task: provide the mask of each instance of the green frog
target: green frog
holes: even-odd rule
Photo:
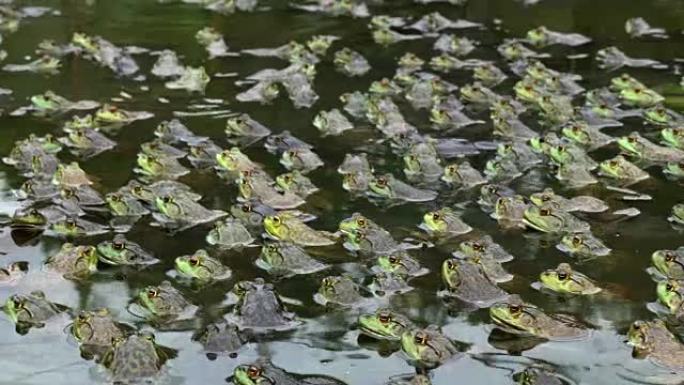
[[[298,170],[303,173],[307,173],[325,165],[318,155],[310,149],[305,147],[288,150],[282,153],[280,163],[289,170]]]
[[[320,132],[322,137],[329,136],[329,135],[336,136],[341,135],[341,134],[354,128],[354,125],[342,113],[342,112],[335,108],[328,111],[322,111],[314,117],[313,124]]]
[[[619,146],[622,151],[631,156],[649,161],[660,163],[671,162],[677,162],[684,161],[684,151],[669,147],[660,146],[653,143],[644,138],[637,132],[632,132],[630,135],[621,137],[617,141]]]
[[[177,231],[181,231],[197,225],[215,221],[227,215],[227,213],[219,210],[211,210],[206,208],[200,204],[184,195],[175,196],[171,193],[163,196],[157,196],[155,199],[155,204],[159,212],[154,212],[153,217],[161,224]]]
[[[264,204],[278,210],[287,210],[294,209],[306,203],[306,201],[300,196],[291,191],[280,192],[274,187],[269,179],[260,174],[248,173],[243,173],[238,180],[238,186],[241,197],[245,199],[255,199],[260,201]]]
[[[540,192],[530,195],[530,201],[538,206],[550,206],[557,210],[568,212],[598,213],[604,212],[610,208],[605,202],[595,197],[583,195],[570,198],[566,198],[557,194],[551,188],[547,188]]]
[[[652,263],[658,273],[668,278],[680,280],[684,280],[684,247],[681,247],[675,250],[658,250],[652,253],[651,260],[652,258]]]
[[[644,108],[647,107],[652,107],[661,103],[665,100],[665,98],[652,89],[645,87],[638,86],[636,87],[631,87],[620,90],[619,97],[621,101],[627,105]]]
[[[449,360],[459,358],[460,354],[457,348],[451,340],[444,335],[436,325],[431,325],[426,328],[414,328],[407,330],[402,333],[401,340],[402,351],[411,363],[419,367],[430,369],[439,366]]]
[[[684,226],[684,204],[679,203],[681,204],[675,204],[672,209],[671,213],[672,213],[668,218],[669,221],[675,224]]]
[[[106,195],[105,200],[109,208],[112,215],[123,217],[137,217],[147,215],[149,211],[137,198],[129,194],[125,194],[114,192]]]
[[[455,211],[448,207],[443,207],[443,208],[424,214],[423,221],[419,227],[429,233],[438,237],[452,237],[462,235],[471,232],[473,228],[463,222],[459,215]]]
[[[255,240],[240,220],[233,218],[229,218],[223,221],[218,221],[214,223],[214,228],[207,234],[206,239],[209,244],[227,248],[236,248],[250,246]]]
[[[665,128],[661,130],[661,136],[665,144],[676,149],[683,150],[684,152],[684,127],[677,128],[669,127],[670,128]]]
[[[543,271],[540,275],[541,286],[545,289],[558,293],[576,295],[593,295],[603,291],[594,281],[583,274],[576,271],[567,263],[561,263],[554,269],[550,269]]]
[[[666,306],[670,314],[674,315],[679,319],[684,317],[684,294],[684,288],[682,285],[682,281],[669,279],[658,282],[656,291],[659,302]]]
[[[25,295],[19,294],[11,295],[7,300],[3,308],[4,311],[12,322],[16,325],[16,331],[20,334],[25,334],[33,327],[39,328],[44,327],[46,322],[69,309],[65,306],[48,301],[42,291],[35,291]]]
[[[557,314],[548,315],[536,306],[523,302],[518,296],[510,296],[507,301],[498,303],[490,307],[489,312],[492,321],[503,331],[516,335],[529,336],[556,341],[566,341],[586,338],[589,333],[588,329],[573,318],[569,316]]]
[[[437,192],[431,190],[419,189],[409,185],[397,179],[392,174],[384,174],[386,175],[376,176],[371,179],[369,183],[370,189],[376,197],[387,199],[408,202],[424,202],[433,200],[438,196]]]
[[[327,232],[314,230],[308,226],[297,217],[289,213],[283,213],[276,215],[269,215],[264,218],[264,226],[267,233],[274,238],[280,241],[291,242],[298,245],[305,246],[327,246],[336,244],[335,236]]]
[[[291,192],[303,198],[305,198],[319,191],[319,188],[313,184],[313,182],[299,171],[296,170],[289,173],[282,174],[276,177],[276,184],[285,192]]]
[[[178,79],[166,82],[165,87],[172,90],[179,89],[184,89],[189,92],[194,93],[203,93],[211,78],[207,73],[204,67],[200,66],[201,67],[186,67],[182,74]]]
[[[559,250],[572,256],[576,256],[582,259],[588,259],[598,257],[606,256],[611,253],[611,249],[604,245],[602,241],[589,232],[582,233],[567,234],[562,237],[560,243],[555,247]]]
[[[359,329],[361,333],[370,337],[381,340],[396,341],[400,341],[403,333],[409,329],[413,329],[413,324],[407,317],[388,308],[381,308],[372,313],[364,314],[360,315],[358,319]]]
[[[159,286],[148,286],[139,292],[137,298],[138,303],[143,307],[154,317],[163,320],[171,320],[179,317],[192,307],[191,303],[185,298],[181,292],[176,289],[167,281],[163,281]]]
[[[408,254],[405,250],[393,253],[379,255],[376,260],[376,265],[372,269],[407,277],[414,277],[423,275],[429,272],[429,270],[421,266],[419,262]]]
[[[107,308],[92,310],[81,310],[74,319],[69,329],[74,338],[81,344],[81,348],[84,352],[97,355],[102,355],[107,348],[111,346],[112,340],[125,337],[130,331],[130,327],[122,325],[114,320],[110,312]]]
[[[67,165],[61,164],[57,165],[57,169],[52,178],[52,183],[61,187],[68,187],[77,188],[83,185],[92,185],[93,183],[77,162],[72,162]]]
[[[325,269],[329,267],[327,264],[320,262],[313,258],[301,247],[290,243],[282,242],[268,243],[262,246],[260,255],[255,264],[260,268],[278,277],[291,277],[295,275],[302,275],[311,274]]]
[[[158,263],[158,259],[144,249],[143,247],[136,243],[128,240],[121,234],[116,234],[112,240],[106,240],[101,242],[97,245],[97,249],[99,260],[106,264],[118,266],[145,266]]]
[[[176,271],[182,276],[186,278],[193,279],[204,282],[220,280],[225,280],[231,277],[232,271],[218,260],[211,257],[204,249],[200,249],[192,254],[177,257],[174,262]]]
[[[56,235],[69,238],[78,237],[85,237],[103,234],[109,232],[109,228],[105,226],[81,218],[79,217],[70,216],[57,220],[56,220],[51,224],[50,229]]]
[[[217,354],[230,353],[234,353],[240,349],[246,342],[236,325],[231,324],[224,319],[219,320],[208,324],[193,334],[192,340],[201,343],[209,359],[215,359]]]
[[[97,271],[98,256],[95,246],[76,246],[70,243],[64,243],[61,247],[60,251],[47,259],[45,265],[48,270],[56,272],[70,279],[82,279],[87,277]]]
[[[486,183],[484,176],[467,161],[462,161],[464,162],[449,164],[444,168],[441,180],[458,188],[468,189]]]
[[[321,305],[335,305],[345,307],[352,307],[361,305],[366,299],[361,295],[359,286],[348,276],[328,276],[323,279],[317,293],[314,296],[314,300]]]
[[[525,225],[533,229],[546,233],[575,233],[588,232],[590,228],[589,224],[564,211],[555,209],[550,206],[546,205],[544,207],[532,206],[528,207],[525,211],[523,221]]]
[[[133,170],[145,177],[164,179],[176,179],[187,174],[191,171],[180,164],[176,158],[170,157],[162,157],[154,156],[143,153],[138,153],[137,158],[137,163],[139,167]]]
[[[234,385],[264,385],[268,384],[297,385],[345,385],[342,381],[321,375],[306,375],[292,374],[282,369],[275,366],[266,359],[260,359],[255,362],[247,365],[240,365],[235,368],[230,379]]]

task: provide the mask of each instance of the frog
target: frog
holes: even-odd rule
[[[405,202],[425,202],[434,200],[438,196],[437,192],[430,190],[417,188],[407,184],[397,179],[391,174],[385,174],[378,176],[374,176],[369,183],[370,190],[379,198]]]
[[[560,166],[571,163],[580,164],[588,169],[592,170],[597,167],[597,163],[580,147],[570,144],[560,144],[555,146],[550,146],[548,154],[552,163]]]
[[[340,39],[338,36],[330,35],[315,35],[308,40],[306,44],[309,49],[315,54],[319,56],[325,56],[330,46],[336,41]]]
[[[303,375],[290,373],[274,365],[266,359],[262,358],[253,363],[240,365],[236,366],[230,379],[232,384],[237,385],[285,384],[310,385],[345,385],[345,383],[337,379],[321,375]]]
[[[200,45],[204,46],[209,55],[209,59],[225,56],[229,56],[228,48],[221,34],[217,30],[212,27],[205,27],[197,32],[195,35],[196,40]]]
[[[432,383],[428,375],[420,374],[416,374],[411,376],[402,375],[398,376],[392,376],[389,381],[385,385],[431,385]]]
[[[48,226],[55,221],[66,217],[65,211],[57,206],[47,206],[41,208],[31,207],[16,210],[12,216],[10,224],[13,229],[37,230],[41,230]]]
[[[411,146],[408,153],[402,157],[404,164],[404,173],[409,181],[428,183],[432,183],[438,181],[442,175],[443,167],[435,149],[431,145],[424,143]]]
[[[665,98],[652,89],[645,87],[634,87],[630,88],[622,89],[619,94],[620,100],[627,105],[638,107],[652,107],[660,103],[664,102]]]
[[[102,211],[101,207],[105,202],[98,191],[88,186],[84,185],[77,188],[69,187],[62,187],[59,192],[60,197],[53,200],[59,204],[64,211],[72,215],[82,215],[86,211]]]
[[[288,312],[273,285],[265,282],[262,278],[257,278],[253,281],[241,281],[235,284],[230,295],[236,298],[235,305],[231,314],[229,314],[228,320],[236,324],[240,330],[248,329],[258,333],[279,330],[290,330],[296,328],[300,323],[296,318],[294,313]]]
[[[143,153],[139,153],[137,156],[137,163],[139,167],[135,167],[134,171],[147,178],[166,179],[176,179],[187,174],[191,171],[180,164],[177,159],[170,157],[161,157],[153,156]]]
[[[520,336],[533,337],[555,341],[569,341],[581,339],[588,337],[590,330],[572,317],[561,314],[546,314],[539,308],[533,305],[524,302],[517,296],[510,296],[508,300],[492,305],[489,310],[490,317],[497,327],[507,333]]]
[[[508,294],[497,286],[496,283],[489,279],[487,275],[483,270],[481,266],[466,259],[449,258],[442,263],[441,272],[442,279],[446,287],[446,291],[442,293],[447,296],[454,297],[460,300],[478,307],[485,308],[506,298]]]
[[[304,275],[318,272],[327,269],[329,265],[318,261],[310,256],[304,249],[297,245],[285,242],[274,242],[263,245],[258,259],[255,262],[256,266],[275,276],[285,278],[291,277],[297,275]]]
[[[310,149],[304,148],[299,148],[295,149],[291,149],[282,153],[280,163],[289,170],[297,170],[304,174],[323,166],[324,164],[318,155]]]
[[[555,44],[564,45],[575,47],[587,44],[591,42],[591,39],[583,35],[576,33],[563,33],[550,30],[544,26],[539,26],[539,27],[529,30],[526,36],[528,42],[538,47],[544,47]]]
[[[684,150],[684,127],[675,128],[673,127],[663,128],[660,132],[663,141],[666,145],[679,150]]]
[[[521,371],[513,374],[513,378],[517,384],[526,385],[564,385],[566,384],[565,380],[561,379],[554,373],[546,369],[534,367],[528,367]]]
[[[33,179],[27,179],[18,190],[13,190],[13,192],[18,199],[23,200],[29,200],[35,202],[46,201],[50,200],[59,194],[59,189],[48,181]]]
[[[371,68],[367,60],[358,52],[346,47],[345,47],[334,53],[333,63],[338,71],[350,77],[361,76],[365,75]]]
[[[211,79],[203,66],[195,67],[191,67],[187,66],[184,70],[180,77],[174,80],[168,81],[165,83],[165,87],[172,90],[183,89],[191,93],[203,93]]]
[[[662,170],[664,174],[668,176],[669,177],[676,178],[680,178],[684,177],[684,162],[680,163],[677,163],[670,162],[666,163]]]
[[[606,146],[612,143],[617,139],[600,131],[598,127],[590,125],[585,122],[575,121],[564,125],[561,132],[564,138],[566,138],[589,151],[593,151]]]
[[[226,122],[225,132],[231,144],[236,145],[248,146],[270,135],[271,134],[271,130],[248,115],[243,113],[233,117],[229,117]]]
[[[348,250],[354,252],[358,252],[364,255],[374,255],[392,253],[402,250],[410,246],[409,245],[397,243],[388,231],[378,226],[371,227],[359,228],[348,230],[340,229],[345,241],[342,245]]]
[[[264,228],[269,235],[279,241],[290,242],[302,246],[328,246],[336,244],[335,236],[329,232],[315,230],[308,226],[300,219],[290,213],[281,213],[277,215],[269,215],[264,218]]]
[[[108,104],[104,104],[101,108],[96,111],[93,120],[95,124],[106,127],[108,126],[119,127],[122,125],[128,124],[134,121],[148,119],[154,116],[153,114],[145,111],[131,111],[122,109],[114,105]]]
[[[279,192],[272,184],[270,180],[259,174],[249,173],[243,173],[237,182],[240,194],[243,199],[255,199],[260,201],[264,204],[278,210],[289,210],[294,209],[306,203],[306,201],[300,196],[291,191]]]
[[[115,147],[116,143],[101,133],[90,128],[86,128],[84,129],[75,129],[71,130],[66,137],[59,138],[60,142],[71,149],[70,152],[74,155],[80,158],[85,159],[91,158],[96,156]]]
[[[414,289],[407,283],[407,277],[403,275],[391,272],[383,271],[377,271],[372,276],[371,281],[367,286],[368,290],[376,296],[382,297],[405,293]]]
[[[599,175],[615,180],[622,186],[627,186],[635,184],[650,178],[649,173],[641,169],[621,155],[618,155],[613,158],[604,161],[600,163],[599,168],[600,168]]]
[[[523,196],[519,195],[515,195],[510,197],[502,197],[497,199],[494,212],[490,216],[497,221],[500,226],[506,229],[521,229],[525,227],[524,214],[531,206]]]
[[[276,183],[280,189],[286,192],[291,192],[303,198],[305,198],[319,191],[319,188],[313,184],[313,182],[299,171],[295,170],[294,171],[276,176]]]
[[[30,62],[23,64],[6,64],[2,69],[9,72],[30,72],[46,74],[58,74],[61,67],[61,62],[59,58],[46,55],[44,55]]]
[[[120,217],[140,217],[149,214],[150,212],[137,198],[130,194],[115,192],[108,193],[108,194],[104,197],[110,212],[113,216]]]
[[[146,310],[153,319],[164,322],[174,320],[182,316],[193,307],[189,301],[184,297],[182,293],[172,286],[170,282],[165,280],[161,284],[148,286],[139,291],[136,301],[140,305]]]
[[[410,363],[420,368],[424,368],[429,369],[437,367],[449,360],[459,358],[461,355],[454,343],[441,332],[440,328],[435,325],[430,325],[425,328],[414,328],[407,330],[402,333],[401,340],[402,351]]]
[[[682,281],[671,279],[667,279],[658,282],[656,291],[659,302],[665,306],[670,314],[675,316],[678,319],[684,318],[684,306],[682,306],[683,302],[684,289],[682,287]]]
[[[448,207],[443,207],[437,210],[425,213],[423,216],[423,221],[419,227],[432,235],[439,237],[453,237],[466,234],[472,231],[472,227],[466,224],[454,210]]]
[[[218,260],[210,256],[205,249],[200,249],[191,254],[180,256],[174,260],[175,270],[181,277],[202,282],[225,280],[231,277],[232,271]]]
[[[188,154],[186,152],[171,145],[157,138],[157,139],[151,141],[145,142],[140,145],[140,153],[148,155],[149,157],[158,158],[156,159],[168,158],[179,159],[184,157]]]
[[[357,321],[359,326],[360,333],[375,339],[390,341],[400,341],[403,333],[408,330],[414,327],[413,323],[405,316],[388,308],[379,308],[373,313],[366,313],[359,316]]]
[[[159,260],[137,243],[126,239],[122,234],[117,234],[110,240],[106,240],[101,242],[96,246],[99,260],[104,263],[116,266],[128,266],[143,267],[158,263]]]
[[[98,256],[95,246],[77,246],[71,243],[64,243],[61,247],[59,252],[49,257],[46,262],[45,265],[48,270],[61,274],[66,278],[73,279],[82,279],[87,277],[97,271]]]
[[[567,164],[563,164],[558,166],[556,171],[554,177],[564,185],[569,188],[576,189],[582,188],[599,182],[592,174],[590,168],[585,165],[577,163],[571,163]]]
[[[236,100],[243,103],[250,102],[258,102],[263,105],[271,104],[280,94],[280,88],[277,82],[269,81],[271,80],[263,80],[256,83],[250,88],[236,95]]]
[[[553,269],[548,269],[542,272],[539,277],[543,289],[549,290],[560,294],[579,295],[593,295],[603,291],[594,281],[583,274],[574,270],[569,263],[562,263]]]
[[[236,248],[250,246],[255,240],[240,220],[233,218],[229,218],[223,221],[218,221],[214,223],[214,228],[207,234],[206,239],[210,245],[217,245],[223,248]]]
[[[668,221],[669,221],[677,225],[684,225],[684,204],[680,203],[681,204],[675,204],[672,209],[671,212],[672,214],[668,217]]]
[[[92,185],[93,183],[85,172],[77,162],[72,162],[67,165],[59,163],[55,172],[52,178],[52,184],[62,187],[72,187],[76,188],[85,185]]]
[[[530,195],[530,201],[537,206],[550,206],[557,210],[568,212],[600,213],[608,210],[609,206],[602,200],[591,196],[581,195],[570,198],[566,198],[557,194],[550,188],[543,189],[543,191]]]
[[[158,52],[158,57],[153,66],[150,72],[155,76],[163,79],[172,78],[176,78],[180,76],[184,73],[184,67],[181,63],[176,52],[172,50],[166,49]]]
[[[508,76],[500,69],[492,63],[487,63],[479,65],[473,68],[473,78],[482,84],[487,87],[494,87],[506,80]]]
[[[562,237],[560,242],[556,246],[557,249],[569,255],[578,257],[581,259],[587,259],[606,256],[610,254],[612,250],[605,245],[602,241],[589,232],[582,232],[580,233],[574,233],[566,234]]]
[[[8,297],[3,309],[11,321],[15,324],[17,333],[22,334],[26,334],[32,328],[42,328],[51,319],[68,310],[66,306],[56,303],[50,302],[42,291],[34,291],[28,294],[14,294]]]
[[[409,255],[406,251],[402,250],[397,252],[378,255],[376,259],[376,265],[372,267],[374,271],[382,271],[408,277],[416,277],[429,273],[429,269],[422,267],[418,261]]]
[[[74,317],[73,321],[69,327],[69,331],[81,346],[81,351],[88,354],[102,356],[111,345],[112,340],[125,337],[131,330],[130,326],[116,322],[108,308],[100,308],[92,310],[82,310]]]
[[[228,171],[231,175],[236,173],[239,174],[244,172],[248,172],[256,170],[260,170],[263,168],[259,164],[254,162],[237,147],[232,147],[216,154],[217,169]]]
[[[658,126],[671,126],[673,127],[680,123],[684,122],[684,116],[672,110],[666,108],[661,105],[657,105],[643,111],[643,117],[647,123]]]
[[[188,152],[187,159],[194,168],[199,169],[206,169],[215,168],[217,164],[216,161],[216,156],[223,150],[211,140],[207,139],[188,146]]]
[[[535,206],[528,207],[525,211],[523,221],[527,227],[539,231],[546,233],[569,233],[588,232],[590,229],[590,225],[567,212],[553,208],[552,206],[544,205],[543,207]]]
[[[202,197],[200,194],[194,193],[190,187],[180,182],[169,180],[161,180],[148,185],[144,185],[134,179],[120,189],[121,192],[129,194],[141,201],[151,206],[155,205],[156,197],[170,195],[180,197],[194,201],[199,201]]]
[[[210,210],[184,195],[175,196],[171,193],[166,195],[155,197],[155,205],[159,212],[154,212],[152,215],[160,224],[176,231],[180,231],[202,224],[214,221],[227,215],[226,212],[219,210]]]
[[[509,158],[496,157],[496,158],[488,160],[485,165],[484,172],[485,177],[490,181],[500,183],[508,183],[523,175],[523,171],[518,166],[515,161]]]
[[[348,308],[362,305],[366,300],[360,293],[360,287],[349,276],[329,276],[322,279],[321,284],[317,292],[314,296],[314,300],[318,303],[324,306],[336,306]]]
[[[673,250],[661,249],[663,250],[657,250],[652,253],[651,258],[652,263],[656,270],[659,274],[668,278],[680,280],[684,280],[684,247]]]
[[[154,335],[150,333],[145,332],[143,333],[135,333],[125,337],[121,337],[113,339],[102,360],[102,364],[108,369],[111,374],[111,378],[114,383],[143,383],[151,381],[160,374],[160,371],[167,357],[162,349],[156,344]]]
[[[632,132],[630,135],[621,137],[616,141],[623,152],[632,157],[639,158],[657,163],[672,162],[679,162],[684,161],[684,151],[668,147],[659,146],[642,137],[638,132]]]
[[[96,108],[100,106],[98,102],[86,100],[75,102],[67,99],[57,94],[50,90],[49,90],[44,93],[39,95],[30,96],[31,108],[40,115],[48,115],[64,113],[73,110],[88,110]]]
[[[650,361],[659,366],[672,370],[679,370],[684,367],[684,363],[681,359],[684,350],[684,346],[679,340],[667,327],[664,321],[658,319],[651,321],[646,321],[638,320],[632,323],[627,333],[627,343],[633,347],[633,356],[638,357],[647,357]]]
[[[208,323],[193,334],[192,340],[201,343],[207,356],[211,360],[216,359],[218,354],[233,353],[237,352],[245,343],[245,338],[235,325],[230,323],[226,319],[222,318],[215,322]]]
[[[467,161],[463,161],[459,163],[453,163],[445,166],[441,180],[457,188],[469,189],[486,183],[487,181],[484,176]]]
[[[66,217],[53,221],[50,226],[50,230],[57,236],[70,238],[75,237],[88,237],[107,233],[110,229],[106,226],[74,216],[66,216]]]
[[[154,130],[154,135],[162,142],[168,144],[176,144],[183,143],[189,145],[195,145],[209,139],[204,136],[199,136],[194,133],[178,119],[161,121]]]

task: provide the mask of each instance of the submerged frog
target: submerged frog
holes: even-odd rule
[[[360,315],[358,319],[360,333],[376,339],[394,341],[400,341],[403,333],[409,329],[413,328],[412,322],[405,316],[387,308],[382,308],[377,310],[373,313]]]
[[[193,334],[192,340],[200,342],[203,346],[208,358],[215,359],[217,354],[228,353],[232,353],[238,350],[243,346],[245,342],[244,338],[239,331],[236,325],[231,324],[224,319],[220,319],[219,321],[208,324]]]
[[[255,240],[239,219],[230,218],[224,221],[215,221],[214,228],[207,234],[206,239],[209,244],[230,248],[242,247],[251,245]]]
[[[485,273],[479,265],[470,261],[460,259],[452,258],[444,261],[441,270],[442,279],[447,288],[446,295],[452,296],[464,301],[483,308],[506,298],[508,294],[497,286]]]
[[[278,215],[271,215],[264,218],[264,226],[267,233],[274,238],[281,241],[290,242],[303,246],[328,246],[337,243],[332,233],[314,230],[308,226],[295,216],[289,213],[282,213]]]
[[[529,336],[556,341],[567,341],[571,340],[582,339],[588,336],[589,332],[586,327],[582,325],[572,317],[558,314],[548,315],[536,306],[522,302],[520,298],[516,296],[512,296],[506,301],[495,304],[489,309],[489,313],[492,320],[499,328],[508,333],[523,336]]]
[[[16,326],[16,331],[20,334],[26,334],[30,328],[34,327],[39,328],[43,327],[48,320],[69,309],[62,305],[53,303],[47,300],[43,291],[35,291],[25,295],[15,294],[8,298],[3,308],[4,311],[10,319]]]
[[[539,277],[543,288],[562,294],[583,295],[591,295],[599,293],[602,289],[597,286],[595,282],[583,274],[576,271],[567,263],[561,263],[554,269],[549,269],[542,272]]]
[[[58,253],[48,258],[45,265],[47,269],[63,275],[64,277],[72,279],[81,279],[86,277],[97,271],[98,255],[94,246],[76,246],[70,243],[64,243]]]
[[[233,321],[241,329],[249,329],[258,332],[264,332],[274,330],[288,330],[296,327],[300,324],[293,313],[288,312],[274,288],[272,284],[267,284],[262,278],[258,278],[253,281],[242,281],[237,283],[233,288],[231,295],[237,298],[235,306],[229,319]]]
[[[357,285],[349,276],[328,276],[322,280],[318,292],[314,295],[314,300],[321,305],[328,305],[330,304],[345,307],[350,307],[357,306],[363,303],[365,299],[360,293],[359,285]]]
[[[561,210],[554,209],[549,206],[540,207],[536,206],[530,206],[525,211],[523,221],[529,227],[536,230],[547,233],[575,233],[588,232],[590,228],[589,224],[576,218],[571,214]]]
[[[581,233],[567,234],[562,237],[560,243],[555,247],[559,250],[572,256],[576,256],[580,258],[592,258],[610,255],[611,249],[604,245],[602,241],[589,232]]]
[[[424,202],[433,200],[438,196],[437,192],[431,190],[419,189],[409,185],[397,179],[392,174],[387,174],[375,177],[370,181],[369,186],[373,193],[380,198],[409,202]]]
[[[406,331],[402,334],[401,339],[402,350],[410,362],[418,367],[431,368],[437,367],[450,359],[458,358],[460,354],[457,348],[451,340],[444,335],[436,325],[431,325],[426,328],[414,328]]]
[[[205,250],[201,249],[192,254],[177,257],[174,262],[176,270],[181,276],[205,282],[210,281],[229,279],[232,274],[231,270],[216,259],[209,256]]]
[[[246,365],[240,365],[235,368],[230,379],[234,385],[264,385],[268,384],[299,385],[346,385],[342,381],[321,375],[306,375],[292,374],[282,369],[275,366],[265,359],[261,359],[256,362]]]
[[[675,204],[672,209],[672,215],[668,217],[669,221],[675,224],[682,225],[684,226],[684,204],[679,203],[681,204]]]
[[[566,382],[553,373],[539,368],[529,367],[522,371],[514,374],[513,377],[517,384],[526,385],[566,385]]]
[[[54,221],[51,225],[50,228],[56,235],[69,238],[72,237],[84,237],[97,235],[106,233],[110,230],[105,226],[77,217],[71,216]]]
[[[290,277],[296,275],[301,275],[314,273],[325,269],[330,266],[318,261],[307,254],[305,250],[298,246],[293,244],[282,242],[266,244],[262,246],[260,255],[255,264],[273,275],[283,277]]]
[[[652,321],[635,321],[631,326],[627,334],[628,340],[628,344],[634,347],[634,356],[641,357],[647,357],[655,364],[670,369],[677,369],[681,370],[684,366],[684,346],[674,334],[670,332],[662,320],[654,320]]]

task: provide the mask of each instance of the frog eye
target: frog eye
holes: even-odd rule
[[[441,217],[439,213],[433,213],[432,215],[432,219],[436,221],[440,220]]]
[[[283,176],[284,181],[289,183],[290,182],[292,181],[292,176],[289,174],[287,174]]]
[[[391,322],[391,314],[390,316],[389,312],[383,312],[378,315],[378,319],[381,323],[386,324],[390,322]]]
[[[377,179],[377,184],[380,186],[385,186],[387,185],[387,181],[386,179],[381,177]]]
[[[454,270],[456,267],[455,262],[454,264],[453,260],[450,259],[446,261],[447,265],[447,268],[451,270]]]
[[[85,313],[80,313],[79,315],[78,313],[77,320],[80,322],[86,322],[88,318],[87,314]]]
[[[451,173],[456,173],[457,171],[457,167],[452,165],[453,166],[448,166],[448,172]]]
[[[581,238],[577,236],[573,236],[572,241],[573,244],[576,245],[582,244],[583,242]]]
[[[16,309],[19,309],[23,307],[23,302],[19,297],[15,296],[13,296],[11,300],[13,305]]]
[[[158,296],[158,292],[157,289],[153,288],[147,290],[147,294],[148,298],[154,298]]]
[[[247,374],[250,378],[251,379],[256,379],[260,377],[262,373],[262,369],[255,366],[249,366],[247,370]]]
[[[388,257],[388,261],[393,264],[395,264],[399,262],[399,258],[395,257],[397,256],[392,255]]]
[[[153,334],[149,333],[145,333],[143,336],[145,339],[151,342],[154,342],[155,340],[155,338]]]
[[[540,209],[540,215],[543,216],[549,216],[550,214],[550,210],[546,209],[542,209],[541,211]]]
[[[142,190],[142,186],[135,186],[133,189],[133,193],[134,191],[137,195],[138,194],[142,193],[143,189]]]
[[[173,202],[173,197],[166,195],[168,196],[164,196],[162,199],[164,203],[169,203]]]
[[[667,283],[666,285],[666,289],[669,293],[670,292],[674,291],[674,287],[671,283]]]
[[[557,272],[557,276],[559,280],[563,281],[567,279],[568,279],[569,275],[567,273],[563,272],[559,272],[558,274]]]
[[[250,204],[245,204],[241,206],[241,210],[246,213],[252,211],[252,208]]]
[[[68,218],[66,219],[65,220],[65,225],[68,227],[76,227],[76,221],[72,218]]]
[[[117,202],[121,200],[121,197],[118,195],[111,195],[110,198],[112,201]]]
[[[272,219],[273,223],[276,224],[280,224],[281,222],[281,220],[279,216],[273,216]]]
[[[547,195],[543,195],[541,199],[543,200],[541,201],[547,202],[551,200],[551,197]]]
[[[195,256],[191,256],[188,260],[191,266],[197,266],[199,263],[200,262],[198,257]]]
[[[668,262],[671,262],[675,260],[675,255],[673,253],[667,252],[665,256],[665,260]]]
[[[422,332],[419,332],[415,334],[414,341],[418,344],[423,345],[427,345],[428,339],[428,335]]]
[[[612,167],[617,168],[619,165],[618,161],[614,160],[613,160],[609,162],[609,165]]]
[[[365,219],[364,218],[360,218],[356,220],[357,224],[357,225],[361,227],[365,227],[367,224]]]
[[[417,156],[412,154],[410,156],[409,154],[409,159],[412,161],[417,161]]]
[[[635,137],[631,136],[630,136],[627,138],[629,143],[634,143],[638,140]]]
[[[635,88],[633,91],[635,92],[633,93],[639,94],[643,91],[639,88]]]
[[[295,157],[297,156],[297,152],[295,150],[291,150],[287,152],[288,156],[291,157]]]
[[[115,250],[123,250],[125,247],[125,243],[120,241],[114,241],[112,245]]]
[[[522,306],[515,304],[510,304],[508,307],[510,313],[514,315],[519,314],[522,312]]]
[[[533,89],[533,87],[529,85],[526,85],[524,89],[529,92],[531,92]]]

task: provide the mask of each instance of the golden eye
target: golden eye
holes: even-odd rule
[[[550,215],[550,211],[546,209],[542,209],[541,211],[540,209],[540,215],[542,216],[546,216]]]
[[[163,200],[164,203],[169,203],[173,201],[173,198],[170,196],[164,196],[162,200]]]
[[[634,93],[638,94],[642,92],[643,91],[639,88],[635,88],[637,89],[634,89]]]
[[[423,345],[427,345],[428,339],[428,335],[424,333],[420,332],[415,335],[414,340],[417,344]]]
[[[674,291],[674,286],[672,284],[668,283],[667,285],[666,283],[666,290],[672,292],[670,291]]]
[[[564,273],[559,273],[557,274],[558,278],[558,279],[562,281],[567,279],[569,277],[567,273],[563,272]]]
[[[441,217],[440,214],[436,213],[433,213],[432,216],[433,220],[438,221],[436,220],[440,220]]]
[[[121,199],[119,195],[112,195],[111,198],[111,200],[117,202],[121,200],[119,199]]]
[[[252,211],[252,209],[251,205],[247,204],[245,204],[241,206],[241,210],[246,213]]]
[[[515,314],[513,315],[518,314],[522,312],[522,307],[519,305],[510,304],[508,307],[510,313]]]
[[[116,250],[123,250],[125,247],[125,243],[123,242],[122,242],[117,241],[113,242],[113,248]]]
[[[447,268],[451,270],[455,269],[455,262],[454,264],[453,260],[449,259],[446,263],[447,263]]]
[[[609,164],[611,167],[616,168],[619,166],[619,162],[614,160],[612,161],[610,161]]]
[[[147,292],[147,294],[148,298],[152,298],[157,297],[158,293],[159,292],[155,289],[149,289]]]
[[[455,166],[448,166],[448,171],[451,173],[455,173],[457,171],[457,167]]]
[[[367,224],[365,219],[361,218],[359,219],[357,219],[357,225],[361,227],[365,227],[366,225]]]
[[[281,222],[281,221],[280,217],[276,216],[272,217],[272,219],[275,224],[280,224]]]
[[[665,256],[665,260],[668,262],[671,262],[675,260],[675,255],[671,253],[667,252]]]
[[[255,366],[249,366],[248,371],[247,369],[247,374],[250,378],[251,379],[256,379],[260,377],[262,373],[262,370],[259,368]]]
[[[387,184],[387,180],[384,178],[378,178],[377,180],[377,184],[380,186],[386,186]]]
[[[386,324],[390,322],[391,320],[391,316],[387,313],[381,313],[380,315],[379,313],[378,319],[381,323]]]
[[[197,266],[199,263],[199,259],[197,257],[193,256],[189,258],[189,262],[191,266]]]
[[[628,138],[628,142],[633,143],[634,143],[638,140],[634,137],[630,136]]]
[[[572,242],[574,245],[578,245],[582,243],[582,239],[579,237],[575,236],[572,238]]]
[[[388,259],[389,262],[393,264],[395,264],[399,262],[399,259],[395,256],[389,256]]]

